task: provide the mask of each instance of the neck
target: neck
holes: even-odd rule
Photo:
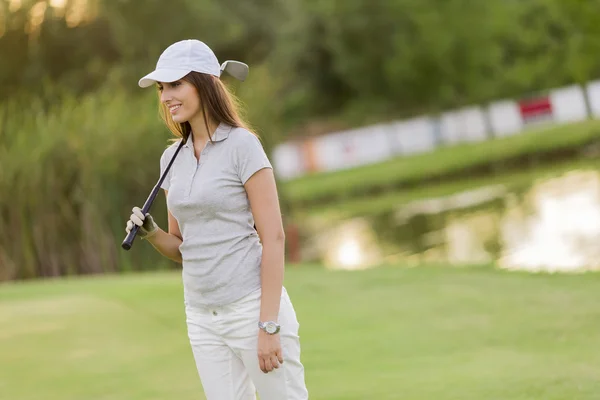
[[[209,138],[216,129],[217,128],[217,124],[210,120],[207,121],[208,123],[209,130],[207,130],[207,124],[202,114],[198,112],[198,115],[189,121],[192,131],[194,143],[198,143],[196,142],[204,143],[209,140]]]

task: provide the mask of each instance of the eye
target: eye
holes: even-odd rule
[[[176,81],[174,82],[173,82],[170,84],[172,88],[173,87],[177,87],[181,85],[181,82],[180,81]]]

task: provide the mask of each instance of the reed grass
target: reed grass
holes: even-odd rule
[[[147,245],[127,253],[119,245],[125,236],[124,226],[133,205],[142,205],[159,176],[159,159],[170,135],[156,113],[156,99],[150,91],[134,98],[108,86],[101,91],[82,98],[63,96],[53,104],[43,99],[7,102],[0,107],[0,280],[106,272],[133,268],[152,269],[162,262]],[[160,223],[166,221],[163,196],[159,196],[153,212]]]

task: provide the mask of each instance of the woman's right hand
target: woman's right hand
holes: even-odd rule
[[[154,221],[152,216],[148,213],[144,216],[141,209],[138,207],[134,207],[131,214],[130,218],[127,222],[126,229],[128,235],[135,225],[139,226],[138,234],[142,239],[146,239],[154,235],[158,230],[158,226]]]

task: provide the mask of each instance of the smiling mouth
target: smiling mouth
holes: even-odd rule
[[[175,105],[177,106],[173,106],[169,107],[170,112],[172,113],[179,109],[182,106],[180,105]]]

